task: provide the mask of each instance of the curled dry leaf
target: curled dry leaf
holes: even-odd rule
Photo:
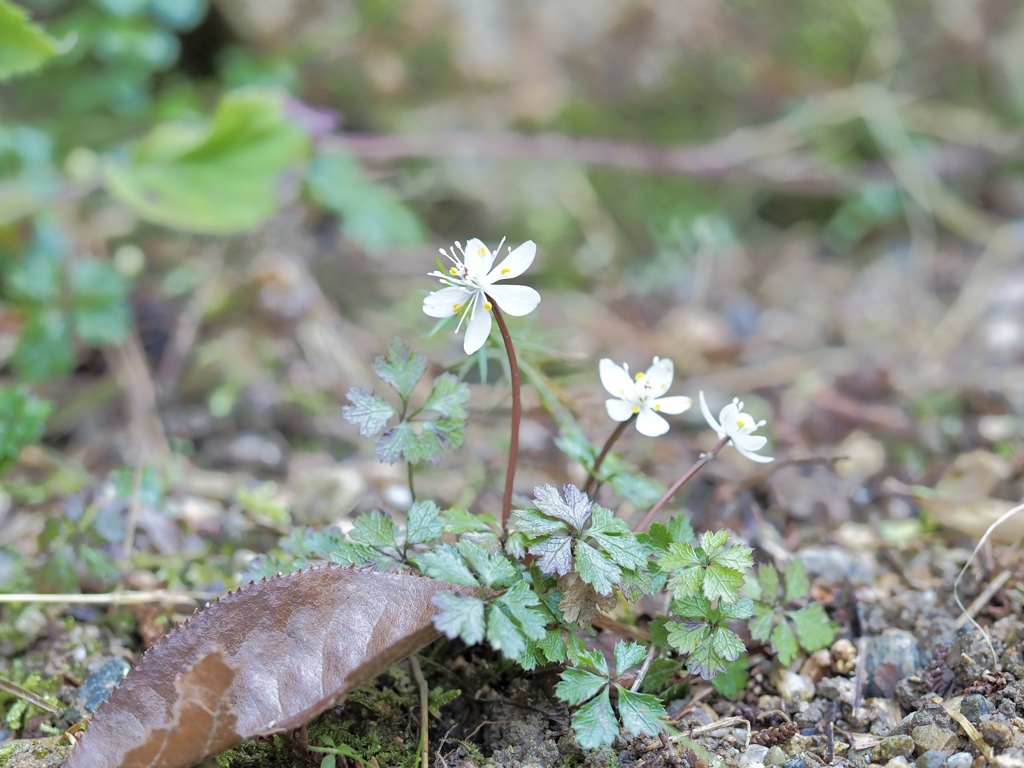
[[[471,591],[422,577],[323,566],[262,581],[230,593],[191,618],[153,647],[100,708],[64,768],[188,768],[249,738],[295,730],[394,663],[424,647],[441,634],[434,629],[432,597],[440,590]]]

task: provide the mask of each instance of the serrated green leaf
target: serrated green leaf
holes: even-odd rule
[[[706,557],[712,558],[718,550],[722,548],[728,541],[730,536],[730,532],[726,530],[720,530],[716,531],[706,531],[699,535],[699,547],[704,550]]]
[[[560,495],[556,487],[548,484],[534,488],[534,497],[538,510],[565,522],[572,528],[578,531],[582,530],[590,516],[593,504],[583,492],[575,486],[568,484],[564,486]]]
[[[781,664],[786,667],[796,659],[799,650],[797,638],[792,627],[787,619],[782,618],[774,628],[770,637],[772,647],[775,651]]]
[[[368,389],[351,388],[345,396],[351,404],[342,408],[342,415],[345,420],[358,427],[361,437],[372,437],[379,433],[390,419],[397,413],[393,406],[385,400]]]
[[[641,546],[625,521],[615,517],[611,510],[595,505],[592,511],[591,524],[586,534],[601,546],[614,562],[626,569],[637,569],[646,565],[647,559]]]
[[[778,600],[779,594],[779,576],[778,572],[772,564],[763,564],[758,568],[757,575],[757,582],[760,589],[763,600],[770,603],[774,603]]]
[[[385,355],[376,357],[372,367],[375,374],[392,387],[405,403],[409,399],[415,386],[426,371],[427,361],[425,355],[414,353],[405,341],[396,337],[389,344]]]
[[[493,604],[487,607],[487,629],[486,634],[488,642],[495,650],[499,651],[508,659],[514,661],[526,651],[527,645],[527,639],[520,629],[498,604]]]
[[[7,0],[0,0],[0,81],[38,69],[48,60],[60,52],[61,44],[43,31],[40,27],[30,21],[25,11]]]
[[[52,404],[48,401],[36,397],[22,387],[6,387],[0,390],[0,469],[17,460],[23,448],[37,441],[42,435],[46,421],[52,409]]]
[[[549,663],[553,663],[560,664],[565,662],[566,658],[566,643],[562,636],[562,631],[557,629],[547,630],[544,638],[541,638],[537,643],[538,647],[543,653]]]
[[[434,385],[421,410],[436,412],[448,418],[465,421],[467,417],[465,406],[470,400],[471,392],[469,387],[452,374],[448,373],[443,373],[434,379]]]
[[[710,680],[727,670],[726,660],[719,655],[712,647],[710,642],[703,642],[689,656],[687,661],[690,674],[699,676],[706,680]]]
[[[638,534],[636,539],[644,549],[647,554],[659,560],[668,554],[668,546],[671,541],[670,535],[667,528],[663,525],[659,523],[653,523],[647,532]]]
[[[438,443],[436,436],[418,435],[411,423],[407,421],[402,421],[385,431],[377,440],[375,444],[375,450],[378,457],[384,463],[395,463],[399,461],[405,461],[416,464],[426,461],[437,462],[443,454],[443,447]]]
[[[772,606],[764,603],[758,602],[753,605],[753,618],[748,624],[748,628],[753,639],[762,642],[768,642],[771,636],[775,615]]]
[[[481,544],[468,538],[463,538],[456,543],[456,548],[463,557],[476,572],[483,584],[492,589],[502,589],[508,587],[517,582],[516,586],[526,587],[529,592],[529,585],[522,581],[520,570],[500,551],[491,551]]]
[[[714,563],[706,569],[702,586],[703,594],[710,600],[720,599],[726,602],[736,602],[739,598],[739,592],[743,585],[743,573]]]
[[[670,574],[669,579],[669,583],[672,588],[674,597],[681,599],[694,595],[701,591],[702,586],[706,570],[702,567],[693,567]]]
[[[577,705],[591,698],[608,685],[608,679],[584,670],[570,667],[561,671],[560,680],[555,689],[555,695],[558,699],[567,703],[571,706]]]
[[[745,653],[741,653],[737,658],[727,664],[725,672],[716,675],[711,682],[714,689],[722,696],[729,699],[735,699],[745,692],[749,677],[748,667],[749,659]]]
[[[573,539],[568,536],[550,536],[531,546],[528,551],[538,558],[537,564],[541,571],[548,574],[565,575],[571,571],[573,562],[572,549]]]
[[[684,662],[677,658],[671,658],[662,656],[653,660],[641,685],[641,692],[650,693],[657,695],[662,694],[674,681],[677,673],[685,666]]]
[[[658,568],[664,572],[679,571],[686,569],[705,565],[705,560],[699,556],[693,547],[685,543],[669,543],[668,548],[669,552],[658,561]]]
[[[434,501],[415,501],[407,512],[407,528],[406,532],[407,542],[411,544],[425,543],[430,542],[440,537],[443,533],[443,526],[440,516],[440,510]]]
[[[698,619],[701,621],[709,622],[713,620],[712,613],[711,602],[701,594],[696,594],[687,597],[679,598],[673,598],[670,604],[671,613],[680,617]]]
[[[581,747],[588,749],[595,749],[611,744],[620,731],[610,701],[609,690],[606,686],[603,691],[594,698],[579,708],[572,718],[572,728]]]
[[[575,633],[569,632],[565,638],[566,648],[566,656],[569,663],[578,666],[586,666],[588,663],[588,652],[582,639]],[[607,676],[607,665],[605,662],[605,673]],[[598,653],[602,662],[604,661],[603,657]]]
[[[664,626],[668,629],[668,644],[681,653],[693,653],[700,645],[706,641],[711,633],[711,629],[708,625],[694,622],[671,621]]]
[[[616,643],[613,651],[616,674],[621,675],[628,669],[641,662],[647,654],[647,648],[634,642],[626,642],[620,641]]]
[[[575,551],[576,570],[584,582],[591,585],[599,594],[610,595],[614,586],[619,580],[622,574],[620,567],[616,564],[604,553],[583,542],[578,542]]]
[[[392,518],[379,510],[375,510],[358,516],[353,521],[353,527],[350,534],[353,541],[373,547],[395,547],[394,524]]]
[[[74,328],[80,338],[87,343],[97,345],[120,342],[128,335],[132,326],[132,316],[127,300],[129,287],[127,281],[114,266],[94,258],[82,258],[72,265],[69,276],[72,297],[71,312]]]
[[[369,546],[348,541],[340,541],[331,549],[327,553],[327,557],[333,564],[349,566],[383,568],[396,563],[392,558]]]
[[[734,545],[716,553],[711,559],[714,564],[729,568],[743,574],[753,567],[752,549],[744,545]]]
[[[461,556],[452,544],[439,544],[431,550],[416,557],[412,560],[423,574],[442,581],[465,586],[480,586],[479,582],[469,569]]]
[[[511,528],[522,533],[531,538],[537,538],[559,533],[564,533],[568,530],[566,523],[534,509],[520,509],[513,511],[511,518]]]
[[[668,529],[672,542],[688,543],[694,540],[695,534],[690,520],[684,515],[677,515],[669,519],[668,524]]]
[[[492,533],[497,525],[497,521],[493,515],[486,513],[475,514],[461,508],[450,508],[442,511],[442,522],[445,533],[459,534],[466,533]]]
[[[810,584],[803,561],[799,558],[795,556],[786,566],[784,574],[785,582],[785,601],[789,603],[806,597],[810,590]]]
[[[540,600],[530,587],[529,582],[519,581],[495,602],[503,605],[515,620],[523,633],[529,640],[538,641],[546,636],[547,617],[543,611],[538,608]]]
[[[711,638],[712,647],[717,655],[721,657],[726,661],[730,662],[736,659],[745,649],[743,642],[735,633],[725,627],[719,626],[714,629]]]
[[[578,666],[587,667],[596,671],[606,679],[610,676],[606,658],[602,652],[596,649],[590,650],[586,649],[581,640],[579,646],[570,652],[569,659]],[[570,635],[570,638],[577,637],[574,635]]]
[[[37,382],[60,377],[72,369],[75,359],[66,316],[57,309],[41,307],[27,314],[11,363],[15,373],[20,380],[31,382]]]
[[[251,230],[267,219],[277,206],[278,177],[290,166],[296,166],[308,153],[309,139],[304,130],[286,116],[284,93],[246,88],[226,93],[208,126],[170,122],[159,126],[135,145],[129,158],[109,158],[104,166],[107,189],[115,198],[146,220],[177,229],[204,234],[228,234]]]
[[[619,588],[629,601],[633,602],[638,599],[641,595],[648,594],[653,594],[661,588],[655,589],[650,573],[646,570],[624,570],[619,583]],[[664,578],[664,574],[658,574],[659,577]]]
[[[451,639],[459,637],[468,645],[475,645],[481,642],[484,636],[485,623],[484,616],[484,602],[476,597],[459,595],[445,591],[437,593],[432,599],[433,604],[441,610],[433,618],[435,628]]]
[[[538,655],[538,651],[537,644],[533,641],[528,640],[524,652],[517,657],[516,662],[524,671],[531,671],[535,670],[541,660]]]
[[[805,651],[812,652],[828,647],[833,641],[837,632],[837,628],[820,604],[815,602],[795,611],[791,611],[786,614],[792,623],[801,645]]]
[[[730,619],[741,620],[749,618],[753,613],[753,602],[748,598],[742,598],[733,603],[727,603],[723,602],[719,603],[718,608],[720,615],[722,619]]]
[[[527,537],[517,531],[511,531],[506,538],[505,547],[505,552],[514,559],[519,560],[523,560],[527,552]]]
[[[644,734],[654,736],[663,728],[661,719],[667,715],[665,708],[659,699],[655,695],[632,692],[616,683],[616,688],[618,695],[618,711],[621,718],[623,727],[633,736]]]
[[[431,433],[434,437],[439,457],[444,449],[456,450],[464,444],[464,421],[442,417],[438,418],[423,420],[422,424],[424,433]]]

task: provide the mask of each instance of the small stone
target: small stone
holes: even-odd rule
[[[949,650],[948,663],[952,667],[955,679],[959,685],[965,687],[982,678],[984,673],[995,668],[997,657],[992,652],[993,648],[987,635],[966,624],[956,634]],[[1000,652],[998,641],[993,641],[996,653]]]
[[[889,759],[885,764],[886,768],[906,768],[912,764],[907,757],[900,755]]]
[[[751,768],[764,764],[765,758],[769,750],[767,746],[751,744],[741,756],[738,762],[738,766],[751,766]]]
[[[912,723],[913,728],[931,725],[938,726],[944,730],[952,731],[954,728],[952,720],[941,704],[937,704],[932,703],[924,706],[914,713]]]
[[[820,681],[824,676],[830,672],[832,665],[832,660],[830,652],[826,649],[822,649],[811,654],[800,668],[800,674],[806,676],[814,683]]]
[[[904,735],[897,735],[884,738],[877,746],[872,749],[871,756],[873,762],[886,764],[893,758],[898,756],[909,757],[913,755],[915,747],[914,741],[910,736]]]
[[[913,634],[904,630],[890,629],[870,640],[865,660],[865,667],[868,695],[881,696],[886,695],[876,682],[874,677],[876,672],[885,665],[892,665],[886,668],[899,676],[896,680],[912,675],[921,666],[918,642]]]
[[[855,691],[855,684],[853,680],[843,677],[825,677],[816,684],[816,695],[828,701],[837,701],[845,703],[852,703]]]
[[[857,647],[848,639],[842,638],[834,642],[830,650],[834,672],[838,675],[848,675],[853,672],[856,664],[857,652]]]
[[[1004,749],[1012,743],[1014,736],[1014,731],[1010,726],[1004,723],[990,720],[978,723],[977,728],[983,739],[986,743],[997,749]]]
[[[1000,754],[995,757],[991,764],[997,768],[1022,768],[1024,765],[1024,750],[1017,748],[1011,748]]]
[[[938,725],[932,724],[912,727],[911,736],[918,751],[923,752],[929,751],[950,754],[957,748],[958,738],[955,733]]]
[[[779,766],[783,766],[786,762],[786,756],[784,751],[777,745],[771,747],[766,754],[764,761],[766,765]]]
[[[815,687],[810,677],[788,670],[783,670],[776,685],[780,695],[788,702],[810,701],[815,695]]]
[[[946,753],[938,750],[927,750],[918,757],[915,763],[917,768],[941,768],[946,760]]]
[[[945,764],[945,768],[971,768],[973,761],[973,756],[967,752],[957,752],[947,758]]]
[[[978,724],[981,720],[982,716],[989,714],[994,711],[995,707],[986,697],[979,694],[973,694],[963,698],[960,707],[960,711],[972,724]]]
[[[793,757],[784,763],[783,768],[808,768],[807,760],[800,755]]]

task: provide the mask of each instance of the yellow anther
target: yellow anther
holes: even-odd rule
[[[661,410],[661,404],[656,404],[653,406],[653,410],[656,411],[656,412]]]
[[[482,258],[486,257],[487,253],[486,248],[482,247],[479,247],[478,252],[477,251],[478,257]]]
[[[449,268],[449,273],[453,276],[457,276],[458,272],[457,268],[453,267]]]
[[[640,412],[640,408],[638,406],[634,406],[632,410],[633,414],[637,414]]]
[[[737,426],[740,428],[744,428],[746,425],[744,421],[745,420],[739,419],[737,421]]]
[[[508,268],[503,268],[501,271],[501,275],[505,276],[506,275],[510,274],[511,270]]]
[[[490,311],[494,308],[493,307],[492,303],[488,301],[485,301],[483,306],[486,311]]]
[[[635,379],[636,381],[640,381],[645,375],[645,373],[643,372],[639,372],[635,374]]]
[[[453,312],[457,313],[458,312],[462,309],[463,305],[460,303],[455,303],[452,308]]]

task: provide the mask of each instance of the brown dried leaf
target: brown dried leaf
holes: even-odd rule
[[[558,606],[567,622],[577,623],[582,627],[589,627],[602,610],[611,610],[617,603],[617,598],[614,594],[606,596],[601,595],[591,586],[582,581],[577,572],[571,572],[558,580],[558,587],[563,590],[563,596]]]
[[[324,566],[259,582],[229,594],[195,615],[146,653],[139,664],[101,705],[65,768],[185,768],[236,745],[249,738],[294,730],[339,701],[350,691],[440,636],[431,623],[436,610],[430,600],[439,590],[464,589],[422,577]]]

